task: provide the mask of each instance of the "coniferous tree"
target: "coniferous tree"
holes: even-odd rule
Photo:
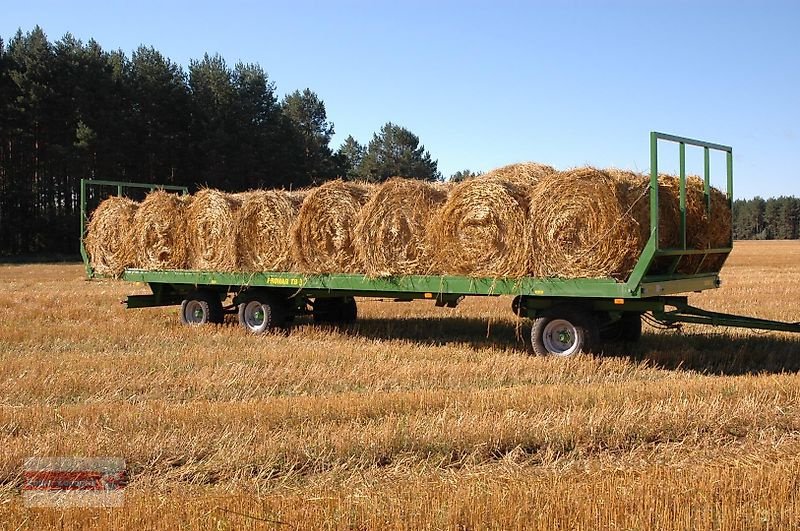
[[[403,176],[433,181],[441,179],[441,174],[438,170],[438,162],[432,159],[430,154],[420,142],[419,138],[407,129],[389,122],[382,127],[379,133],[374,134],[357,172],[366,180],[374,182],[381,182],[392,176]]]
[[[349,135],[338,149],[335,155],[339,163],[339,175],[347,180],[358,180],[362,178],[358,170],[363,159],[366,153],[366,148],[355,140],[352,135]]]
[[[287,140],[294,143],[295,150],[293,158],[296,176],[308,182],[317,182],[335,177],[337,168],[334,162],[329,144],[334,131],[334,124],[328,120],[324,102],[313,92],[309,88],[302,91],[296,91],[286,96],[282,102],[281,106],[283,114],[286,120],[287,134]]]

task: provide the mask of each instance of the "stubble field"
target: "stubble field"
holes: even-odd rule
[[[119,302],[126,294],[146,292],[141,286],[115,281],[85,281],[81,265],[0,265],[0,529],[57,527],[64,528],[484,529],[540,528],[545,529],[782,529],[800,527],[800,335],[686,326],[681,333],[647,328],[639,345],[609,348],[604,355],[557,359],[528,357],[507,298],[475,298],[452,310],[430,304],[359,300],[359,325],[345,331],[301,322],[287,334],[249,337],[235,324],[190,329],[179,325],[176,309],[125,310]],[[691,302],[705,308],[790,321],[800,321],[800,242],[737,242],[717,292],[692,295]],[[117,456],[126,459],[131,480],[122,509],[26,509],[19,493],[23,460],[30,456]]]

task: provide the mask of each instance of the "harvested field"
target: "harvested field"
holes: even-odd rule
[[[638,345],[612,347],[602,356],[561,359],[529,357],[516,338],[509,298],[470,299],[455,309],[433,307],[432,302],[396,303],[359,300],[360,321],[354,329],[325,328],[303,320],[289,334],[245,335],[234,323],[191,329],[179,325],[175,308],[125,310],[117,301],[145,288],[117,281],[84,281],[82,264],[0,266],[0,380],[4,389],[0,412],[0,527],[86,529],[120,528],[439,529],[698,529],[793,529],[800,520],[800,496],[796,487],[800,466],[800,338],[790,335],[686,326],[682,333],[647,328]],[[719,290],[690,295],[690,303],[709,309],[793,321],[800,320],[800,242],[737,242]],[[119,456],[126,459],[131,479],[122,509],[53,511],[25,509],[19,493],[22,461],[30,455]]]
[[[290,230],[292,246],[292,256],[296,267],[300,272],[317,273],[356,273],[363,272],[363,265],[359,262],[354,244],[354,233],[361,209],[366,204],[374,190],[374,186],[337,180],[328,182],[308,192]]]
[[[354,244],[359,262],[368,276],[383,276],[417,274],[431,274],[436,272],[433,249],[427,235],[430,218],[447,198],[447,193],[431,183],[412,179],[392,178],[379,187],[359,213],[359,220],[354,232]]]
[[[85,239],[85,247],[90,257],[91,265],[99,275],[119,276],[125,268],[131,266],[135,259],[135,250],[131,244],[133,220],[139,205],[135,202],[124,197],[112,196],[102,202],[92,214],[87,229],[87,235]]]

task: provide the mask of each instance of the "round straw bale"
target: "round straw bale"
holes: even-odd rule
[[[244,200],[238,214],[236,226],[236,246],[239,252],[239,267],[246,271],[289,271],[292,267],[289,231],[302,202],[302,196],[295,192],[288,192],[281,190],[255,191]]]
[[[627,201],[625,188],[606,172],[589,167],[550,174],[540,179],[531,195],[531,208],[528,237],[531,244],[532,274],[539,277],[582,278],[615,277],[620,278],[627,275],[637,260],[642,246],[640,228]]]
[[[617,183],[618,191],[624,204],[628,205],[631,214],[639,226],[639,240],[642,246],[648,241],[651,232],[650,221],[650,175],[614,168],[605,170]],[[674,184],[669,176],[663,175],[659,177],[659,240],[662,248],[669,248],[676,247],[680,242],[680,219],[679,198],[674,189]]]
[[[507,165],[490,171],[482,176],[485,178],[498,178],[507,180],[517,185],[530,186],[534,185],[541,178],[555,172],[554,168],[547,165],[534,162],[526,162]]]
[[[148,194],[135,214],[133,222],[133,231],[134,237],[130,239],[136,250],[136,266],[145,269],[157,270],[168,269],[184,269],[187,264],[187,238],[186,207],[191,201],[190,197],[158,190]]]
[[[732,214],[727,194],[717,189],[712,187],[710,191],[710,203],[708,243],[708,248],[722,248],[729,247],[731,243],[732,231]],[[726,259],[726,255],[709,255],[703,263],[700,272],[715,271],[719,271]]]
[[[435,212],[427,229],[435,257],[435,268],[438,272],[484,277],[520,277],[526,275],[528,268],[528,250],[526,234],[526,221],[529,205],[527,188],[504,179],[480,176],[459,183],[452,188],[444,205]]]
[[[353,235],[360,210],[370,197],[371,188],[358,183],[335,180],[326,183],[308,192],[290,230],[292,254],[296,267],[303,272],[316,273],[350,273],[361,272],[362,268],[358,262],[353,243]]]
[[[139,204],[125,197],[113,196],[100,203],[91,216],[84,242],[86,250],[89,254],[91,266],[98,274],[116,276],[120,275],[126,267],[131,266],[136,255],[132,252],[135,248],[130,242],[133,219]]]
[[[712,211],[715,203],[723,214],[709,218],[706,210],[703,180],[696,176],[688,176],[686,188],[686,243],[688,249],[703,249],[716,246],[714,242],[721,242],[726,245],[730,236],[730,212],[724,194],[713,188],[711,189]],[[659,239],[661,248],[679,248],[681,243],[680,185],[678,176],[662,174],[659,178]],[[640,237],[643,244],[650,236],[649,190],[650,176],[616,169],[606,170],[617,180],[625,184],[629,189],[626,202],[631,204],[634,197],[640,195],[639,191],[643,189],[645,193],[632,209],[633,216],[640,225]],[[721,262],[710,256],[704,259],[699,255],[682,257],[676,272],[688,274],[708,270]],[[658,258],[650,273],[668,272],[674,260],[668,257]]]
[[[188,268],[199,270],[232,271],[237,267],[237,251],[235,233],[236,214],[241,204],[242,198],[249,194],[228,194],[215,189],[205,188],[194,194],[186,212],[188,239]]]
[[[354,235],[354,245],[360,262],[368,276],[384,276],[418,274],[431,274],[434,269],[432,249],[426,235],[429,220],[434,211],[446,200],[448,194],[431,183],[418,180],[395,177],[384,182],[361,210]]]

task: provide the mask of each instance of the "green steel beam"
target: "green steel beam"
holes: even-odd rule
[[[703,147],[704,155],[704,197],[706,208],[707,214],[711,214],[710,171],[710,151],[708,147]]]
[[[80,252],[88,279],[94,277],[94,271],[90,263],[89,257],[85,247],[84,239],[86,234],[86,226],[87,220],[86,203],[87,199],[86,192],[86,184],[87,180],[81,178],[80,183],[80,236],[79,240],[80,244]]]
[[[682,293],[696,292],[705,290],[718,288],[720,284],[719,277],[715,274],[709,274],[662,280],[654,279],[641,284],[639,294],[643,298],[668,295]]]
[[[661,321],[669,323],[683,323],[744,328],[775,331],[782,331],[800,333],[800,323],[791,323],[709,311],[683,304],[679,304],[676,310],[668,311],[654,311],[654,317]]]
[[[650,239],[655,242],[655,249],[659,249],[659,196],[658,192],[659,188],[658,179],[658,133],[651,132],[650,142],[651,154],[650,206],[650,222],[651,234]]]
[[[461,296],[474,295],[490,296],[497,295],[525,295],[533,297],[547,297],[606,298],[635,299],[644,296],[642,289],[664,295],[717,287],[718,277],[714,274],[700,275],[688,277],[678,275],[650,280],[646,278],[632,292],[626,284],[610,279],[540,279],[534,278],[510,279],[476,278],[457,276],[410,276],[371,278],[362,275],[342,274],[308,275],[287,272],[233,273],[180,270],[152,271],[129,269],[123,273],[124,280],[160,285],[218,286],[223,289],[243,287],[279,289],[314,296],[336,295],[433,299],[445,294]]]
[[[117,187],[120,196],[123,188],[142,188],[151,190],[158,189],[188,193],[188,187],[176,185],[167,185],[121,181],[106,180],[86,179],[82,179],[87,185],[106,186]]]
[[[689,249],[685,250],[681,249],[663,249],[656,252],[656,257],[665,256],[690,255],[724,254],[729,252],[733,249],[730,247],[726,247],[722,248],[696,249]]]
[[[475,278],[459,276],[405,276],[372,278],[356,274],[338,274],[308,275],[286,272],[240,273],[181,270],[151,271],[136,269],[128,269],[123,274],[124,280],[157,284],[193,285],[280,288],[298,291],[348,292],[355,294],[390,296],[430,293],[434,296],[440,294],[475,295],[514,295],[627,298],[636,297],[637,293],[630,293],[625,284],[610,278],[590,279],[541,279],[528,277],[519,279],[497,278]]]
[[[657,132],[652,132],[650,136],[654,136],[658,139],[679,143],[683,143],[699,147],[707,147],[707,148],[732,153],[732,147],[720,144],[713,143],[695,139],[668,134]]]
[[[685,152],[686,144],[682,141],[679,145],[679,178],[680,192],[679,196],[680,220],[680,236],[681,234],[680,244],[682,249],[686,251],[687,243],[686,233],[687,229],[686,221],[686,173]]]

